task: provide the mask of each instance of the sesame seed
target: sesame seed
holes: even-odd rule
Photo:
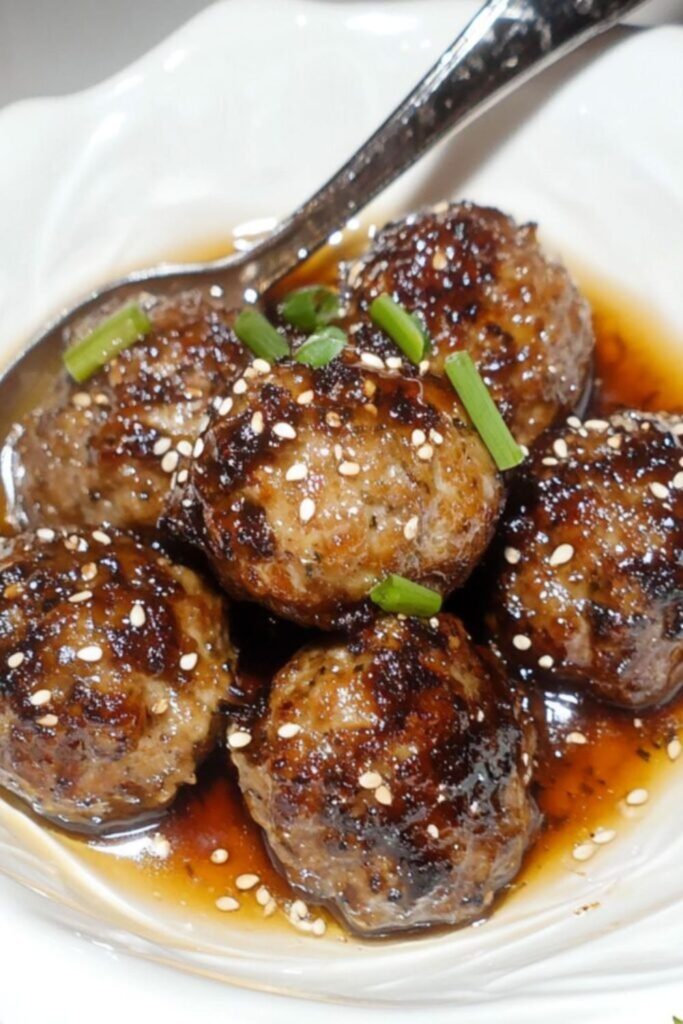
[[[253,360],[252,366],[257,373],[264,375],[267,375],[271,370],[271,364],[266,360],[262,358],[257,358]]]
[[[209,426],[210,421],[210,417],[208,414],[204,414],[200,419],[197,426],[197,430],[199,434],[203,434]]]
[[[301,919],[307,918],[309,911],[307,904],[302,900],[299,899],[292,902],[290,909],[290,914],[294,917]]]
[[[96,577],[97,573],[97,567],[95,563],[89,562],[84,565],[81,570],[81,576],[84,581],[88,582],[92,580]]]
[[[439,621],[438,617],[435,616],[429,619],[429,623],[430,627],[434,629],[438,629],[439,627]]]
[[[92,597],[92,590],[83,590],[72,595],[68,599],[69,603],[78,604],[84,602],[88,600]]]
[[[316,918],[311,927],[312,933],[318,937],[320,937],[325,934],[327,926],[323,918]]]
[[[567,420],[567,424],[572,428],[577,429],[582,427],[582,421],[578,417],[574,416],[570,416]]]
[[[156,456],[161,456],[167,453],[171,449],[172,443],[171,439],[167,437],[160,437],[155,443],[153,447],[153,454]]]
[[[44,528],[39,528],[36,532],[36,536],[41,540],[46,542],[50,542],[54,540],[56,536],[54,529]]]
[[[304,463],[294,463],[287,471],[285,477],[287,481],[299,481],[305,479],[308,474],[308,466]]]
[[[179,461],[179,454],[175,451],[169,451],[164,456],[161,462],[161,470],[167,473],[172,473],[177,468]]]
[[[361,774],[358,780],[359,784],[363,789],[374,790],[378,788],[382,783],[382,777],[377,771],[368,771]]]
[[[325,418],[326,422],[330,427],[337,428],[341,426],[341,419],[337,413],[331,411],[326,414]]]
[[[278,437],[282,439],[293,439],[297,436],[296,431],[291,424],[284,422],[277,422],[273,428],[273,433]]]
[[[272,896],[269,890],[265,885],[260,885],[255,894],[256,902],[263,907],[267,906],[272,898]]]
[[[521,559],[521,552],[517,549],[513,547],[506,547],[504,550],[504,555],[505,559],[509,564],[514,565],[518,564]]]
[[[445,269],[447,267],[448,263],[446,256],[441,250],[437,249],[432,258],[432,268],[438,271]]]
[[[429,437],[434,445],[439,446],[443,443],[444,439],[442,434],[436,430],[432,428],[429,432]]]
[[[280,738],[287,739],[295,737],[301,730],[301,726],[295,723],[285,723],[278,728],[277,733]]]
[[[390,789],[385,785],[380,785],[374,792],[374,796],[379,803],[387,806],[391,805],[393,798]]]
[[[210,859],[212,863],[219,865],[226,863],[229,858],[229,852],[224,848],[215,848],[210,855]]]
[[[350,461],[342,461],[338,467],[338,471],[341,475],[349,477],[355,476],[360,473],[360,467],[358,463]]]
[[[411,437],[411,441],[414,447],[418,447],[422,446],[427,440],[426,435],[423,430],[417,428],[412,431]]]
[[[233,405],[233,399],[229,396],[222,399],[218,405],[217,412],[220,417],[224,417],[229,414],[232,409]]]
[[[53,693],[48,689],[40,689],[34,693],[29,697],[29,701],[32,706],[37,707],[42,706],[50,701]]]
[[[649,798],[649,794],[647,790],[643,788],[637,788],[630,791],[626,796],[625,800],[627,805],[632,806],[640,806],[646,803]]]
[[[438,827],[433,824],[429,824],[427,827],[427,832],[432,838],[437,839],[439,838],[440,834]]]
[[[305,406],[311,404],[314,398],[314,394],[313,390],[306,390],[299,395],[296,400],[299,405]]]
[[[553,449],[558,458],[562,459],[566,459],[568,456],[568,448],[565,440],[560,438],[556,440],[553,445]]]
[[[425,461],[429,461],[433,457],[434,450],[431,444],[423,444],[417,451],[417,455],[420,460]]]
[[[97,662],[102,658],[103,652],[99,645],[94,644],[92,645],[88,645],[78,650],[75,656],[84,662],[93,663]]]
[[[572,857],[579,862],[584,862],[590,859],[595,852],[595,846],[590,842],[587,842],[575,845],[572,851]]]
[[[578,731],[571,731],[567,736],[565,741],[569,744],[580,745],[586,745],[588,742],[587,737],[582,733]]]
[[[79,546],[79,539],[76,534],[72,534],[64,540],[64,545],[67,550],[72,551],[76,551]]]
[[[512,643],[517,650],[524,651],[529,650],[532,645],[530,638],[522,634],[518,634],[513,637]]]
[[[192,671],[196,666],[198,662],[198,655],[195,651],[181,656],[179,664],[182,671]]]
[[[177,443],[176,448],[177,451],[181,456],[188,457],[192,454],[192,446],[188,440],[182,440]]]
[[[20,666],[24,662],[25,658],[24,653],[20,652],[15,652],[8,657],[7,662],[8,667],[12,669]]]
[[[77,392],[72,396],[71,401],[74,406],[78,408],[88,408],[92,403],[91,396],[85,392]]]
[[[649,488],[654,497],[665,501],[669,496],[668,488],[659,482],[651,482]]]
[[[539,667],[546,669],[552,668],[554,664],[554,660],[552,656],[548,655],[542,655],[538,660]]]
[[[372,368],[380,370],[385,368],[384,360],[380,357],[373,353],[367,352],[362,352],[360,355],[360,359],[363,364]]]
[[[615,450],[620,450],[622,443],[622,435],[615,435],[607,438],[607,445],[611,448]]]
[[[195,459],[199,458],[203,452],[205,447],[205,443],[202,438],[198,438],[195,443],[193,449],[192,454]]]
[[[412,540],[417,537],[419,525],[419,520],[418,516],[412,516],[405,524],[403,530],[404,537],[408,540]]]
[[[243,378],[239,378],[234,384],[232,389],[234,394],[240,395],[245,393],[247,390],[247,381]]]
[[[228,746],[232,749],[241,749],[247,746],[251,742],[252,738],[251,734],[245,730],[237,730],[228,735],[227,740]]]
[[[672,482],[672,486],[676,489],[683,489],[683,471],[677,473],[674,477]]]
[[[542,464],[545,466],[550,466],[550,467],[558,465],[558,461],[555,457],[550,456],[542,458]]]
[[[564,543],[555,548],[548,560],[549,564],[554,567],[568,563],[573,558],[574,550],[572,544]]]
[[[393,356],[388,356],[385,361],[387,368],[394,370],[401,370],[403,363],[401,357]]]
[[[275,912],[277,908],[277,904],[274,899],[270,899],[264,908],[263,915],[265,917],[270,917]]]
[[[418,365],[418,369],[420,376],[424,376],[429,369],[430,365],[429,360],[422,360]]]
[[[161,715],[165,713],[168,709],[169,705],[169,700],[166,698],[161,698],[152,705],[151,710],[152,714],[157,715]]]
[[[264,429],[264,418],[262,412],[256,410],[251,419],[250,425],[252,432],[256,435],[260,435]]]
[[[609,424],[606,420],[598,419],[590,419],[585,421],[583,425],[587,430],[597,432],[603,432],[609,429]]]
[[[312,519],[315,514],[316,509],[315,502],[310,498],[306,497],[301,502],[299,508],[299,518],[302,523],[307,523]]]
[[[616,835],[616,831],[612,829],[607,829],[600,827],[593,833],[592,838],[593,842],[599,845],[605,845],[613,841]]]
[[[47,714],[36,720],[38,725],[48,728],[52,728],[58,724],[58,717],[54,714]]]
[[[156,858],[164,860],[168,858],[171,852],[171,845],[167,838],[158,833],[156,833],[151,837],[149,845],[149,852]]]
[[[239,901],[233,897],[229,896],[222,896],[215,900],[215,905],[218,910],[224,912],[230,912],[237,911],[240,906]]]
[[[367,397],[372,398],[375,394],[377,390],[377,386],[373,380],[366,379],[363,384],[363,389],[364,393]]]
[[[242,891],[246,891],[252,888],[258,884],[260,880],[259,876],[257,874],[249,873],[245,873],[237,876],[235,880],[235,884],[238,890]]]
[[[679,757],[682,751],[682,746],[678,738],[673,738],[667,745],[667,755],[671,761],[676,761]]]
[[[189,473],[187,469],[182,469],[177,475],[177,483],[183,484],[187,481],[189,477]]]

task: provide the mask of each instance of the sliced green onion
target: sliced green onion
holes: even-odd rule
[[[108,362],[117,356],[119,352],[133,344],[152,330],[152,324],[143,310],[136,304],[131,304],[107,319],[83,339],[66,350],[63,357],[64,364],[71,377],[79,383],[84,382]]]
[[[370,599],[386,612],[416,616],[429,617],[438,613],[441,609],[442,601],[440,594],[432,590],[396,574],[390,574],[370,591]]]
[[[344,348],[347,342],[347,336],[340,328],[333,326],[328,326],[317,331],[305,342],[298,349],[294,357],[296,361],[314,368],[320,368],[326,366],[337,357]]]
[[[310,286],[290,292],[284,299],[279,307],[280,314],[287,322],[307,333],[312,333],[320,327],[328,324],[339,315],[340,307],[339,295],[334,291],[324,286]]]
[[[238,337],[255,355],[272,363],[289,355],[290,351],[288,343],[264,315],[254,308],[246,308],[241,311],[234,324],[234,330]]]
[[[445,362],[446,373],[499,470],[510,469],[520,464],[524,458],[524,454],[510,432],[495,404],[470,355],[465,351],[459,351],[447,358]]]
[[[425,350],[425,329],[416,318],[387,294],[383,294],[373,300],[369,308],[370,315],[375,324],[385,331],[413,363],[418,364],[423,358]]]

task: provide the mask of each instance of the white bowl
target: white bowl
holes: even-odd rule
[[[282,215],[316,188],[364,138],[432,62],[472,7],[431,0],[389,4],[261,0],[217,4],[133,66],[101,86],[70,98],[21,103],[0,114],[0,345],[4,361],[47,318],[89,286],[129,269],[214,241],[231,239],[234,228]],[[413,941],[370,944],[309,939],[294,932],[264,936],[225,917],[188,919],[188,911],[122,892],[19,811],[0,801],[0,871],[51,898],[42,909],[100,942],[173,966],[246,986],[368,1006],[421,1006],[426,1017],[444,1007],[463,1009],[468,1022],[547,1020],[562,998],[562,1021],[628,992],[632,1008],[648,989],[648,1005],[682,1010],[683,829],[677,809],[683,796],[683,773],[673,766],[648,804],[590,864],[560,873],[509,901],[484,926]],[[454,140],[447,142],[388,192],[369,214],[376,222],[436,199],[465,196],[541,222],[543,238],[576,268],[623,290],[669,324],[672,343],[683,343],[683,293],[680,256],[683,224],[683,29],[618,30],[530,84]],[[600,909],[577,916],[577,908],[594,902]]]

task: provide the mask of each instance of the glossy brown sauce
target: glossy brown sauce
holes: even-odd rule
[[[624,797],[634,789],[652,790],[666,783],[666,769],[673,769],[667,747],[683,727],[683,697],[666,708],[638,715],[578,700],[573,694],[540,694],[533,700],[541,734],[540,753],[536,776],[537,798],[544,817],[544,825],[511,895],[560,871],[581,870],[582,864],[571,856],[574,845],[584,843],[597,828],[616,829],[615,844],[627,818],[647,814],[647,805],[634,809],[624,806]],[[269,927],[290,927],[281,911],[266,919],[253,890],[239,893],[235,881],[240,874],[256,874],[281,904],[296,897],[272,865],[260,833],[247,814],[224,754],[217,752],[199,769],[197,785],[184,791],[161,821],[149,831],[117,838],[82,841],[59,833],[59,840],[88,860],[110,884],[153,900],[169,901],[197,912],[219,915],[214,903],[219,896],[232,895],[240,900],[240,911],[229,915],[232,923],[248,918]],[[592,411],[603,415],[619,406],[683,412],[683,379],[668,330],[619,294],[589,278],[580,281],[593,307],[597,341],[596,378]],[[245,651],[253,651],[242,660],[246,686],[272,674],[301,640],[288,624],[267,622],[263,613],[245,614],[238,629]],[[309,281],[335,281],[337,260],[355,256],[366,244],[365,232],[357,231],[340,246],[328,248],[277,289],[281,292]],[[18,414],[39,403],[50,374],[42,373],[40,382],[30,373],[12,406],[0,416],[0,434],[4,435]],[[224,243],[175,254],[185,259],[211,258],[226,251]],[[211,853],[217,849],[229,851],[227,862],[212,864]],[[254,660],[253,649],[269,649],[268,665]],[[582,745],[566,741],[570,733],[580,733],[587,741]],[[328,915],[329,935],[344,936]],[[249,645],[250,631],[258,634],[261,644]],[[264,644],[263,629],[271,630]]]

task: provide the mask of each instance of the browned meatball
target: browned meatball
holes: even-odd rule
[[[248,380],[241,378],[219,408],[188,465],[182,464],[164,525],[204,550],[225,589],[234,596],[260,602],[287,619],[324,628],[348,622],[375,583],[393,571],[445,593],[464,581],[489,541],[501,507],[503,488],[486,448],[466,421],[452,389],[437,380],[408,379],[339,360],[315,372],[300,364],[278,365]]]
[[[389,338],[369,321],[368,307],[379,294],[387,293],[421,318],[428,330],[434,348],[429,358],[430,372],[443,373],[445,357],[462,348],[469,351],[518,442],[529,445],[552,421],[572,410],[580,400],[589,380],[594,340],[589,309],[562,265],[549,261],[537,244],[535,224],[519,225],[497,210],[460,202],[406,217],[381,231],[367,254],[350,268],[345,286],[351,321],[357,348],[395,359],[400,354]]]
[[[180,448],[192,444],[209,398],[234,377],[246,360],[245,351],[228,326],[228,318],[218,303],[196,291],[159,301],[148,310],[154,328],[148,336],[125,351],[82,386],[61,375],[52,394],[41,408],[29,414],[14,431],[14,495],[9,512],[19,528],[44,524],[80,523],[94,525],[105,521],[120,527],[153,527],[157,521]]]
[[[157,551],[115,531],[71,532],[42,528],[35,534],[24,534],[2,544],[0,566],[0,784],[24,798],[40,813],[73,828],[95,828],[158,811],[170,802],[181,784],[193,782],[196,762],[207,751],[213,737],[217,709],[231,682],[233,657],[222,600],[192,570],[173,564]]]
[[[525,470],[501,535],[501,549],[488,618],[491,630],[507,657],[526,674],[547,683],[570,683],[608,701],[636,709],[671,698],[683,683],[683,420],[628,411],[606,420],[571,420],[568,426],[550,433]]]
[[[352,928],[369,935],[438,924],[462,924],[485,914],[497,892],[514,878],[537,821],[536,808],[528,793],[534,733],[492,668],[476,652],[458,620],[446,614],[433,621],[384,617],[346,643],[332,642],[303,649],[275,676],[267,710],[253,727],[250,745],[232,752],[248,807],[263,830],[289,881],[317,901],[328,901]]]

